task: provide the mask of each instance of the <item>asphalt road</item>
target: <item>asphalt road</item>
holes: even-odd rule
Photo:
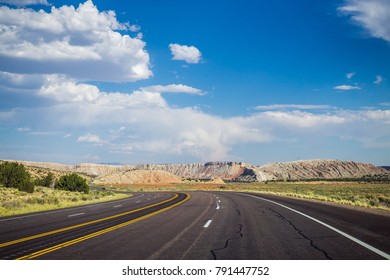
[[[278,260],[331,259],[367,259],[372,260],[390,258],[390,216],[369,213],[353,209],[309,201],[266,195],[255,195],[227,192],[190,192],[188,196],[184,194],[162,193],[143,193],[131,198],[118,201],[43,213],[0,219],[0,259],[26,258],[45,259],[201,259],[274,259]]]

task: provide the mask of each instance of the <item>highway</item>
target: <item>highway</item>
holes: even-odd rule
[[[367,260],[390,259],[390,215],[371,213],[357,209],[297,199],[261,194],[251,194],[228,192],[199,192],[184,193],[136,193],[133,197],[121,200],[79,207],[0,219],[0,259],[41,259],[70,260],[85,259],[90,260],[167,259],[171,260],[188,259],[212,260],[243,259],[296,260],[348,259],[353,260],[363,259]]]

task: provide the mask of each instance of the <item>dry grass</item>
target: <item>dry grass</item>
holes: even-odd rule
[[[36,187],[35,192],[31,194],[11,188],[4,188],[0,187],[0,216],[8,216],[55,209],[70,207],[94,203],[101,202],[123,198],[129,196],[122,194],[116,194],[112,192],[106,192],[92,191],[88,194],[58,190],[42,187]]]
[[[266,193],[316,200],[332,202],[363,207],[384,209],[390,210],[390,184],[382,184],[351,182],[270,182],[268,183],[230,183],[223,185],[202,183],[196,184],[174,184],[148,185],[116,186],[117,188],[135,191],[195,191],[199,190],[206,191],[227,191],[250,192]]]

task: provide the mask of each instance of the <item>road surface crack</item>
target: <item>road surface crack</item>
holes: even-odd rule
[[[294,223],[278,212],[270,208],[266,209],[274,213],[281,219],[289,223],[299,235],[310,242],[310,246],[315,249],[323,253],[326,258],[330,260],[332,259],[325,250],[322,249],[315,245],[313,240],[304,234]]]
[[[233,237],[229,238],[225,241],[224,247],[214,249],[210,250],[214,260],[217,260],[217,251],[219,251],[227,249],[231,241],[243,238],[243,224],[238,224],[238,230],[235,232]],[[239,206],[232,198],[232,202],[233,202],[235,206],[235,210],[237,214],[237,216],[241,216],[241,211],[239,210]]]
[[[237,236],[230,238],[225,241],[225,243],[224,247],[219,248],[215,249],[213,249],[210,251],[215,261],[216,259],[217,261],[217,251],[219,251],[224,250],[228,248],[230,242],[237,239],[241,239],[243,236],[242,232],[243,228],[243,226],[242,224],[238,224],[238,231],[236,231],[235,235],[237,235]]]

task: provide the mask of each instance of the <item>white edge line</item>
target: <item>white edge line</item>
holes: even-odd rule
[[[76,214],[68,215],[68,217],[71,217],[83,215],[86,213],[78,213]]]
[[[315,218],[289,207],[274,201],[256,196],[247,194],[241,194],[252,197],[272,203],[285,208],[296,213],[301,215],[318,223],[328,228],[358,244],[375,253],[385,258],[386,259],[390,260],[390,255],[366,243],[342,231]]]
[[[208,220],[204,226],[202,227],[206,228],[211,224],[212,220]]]

